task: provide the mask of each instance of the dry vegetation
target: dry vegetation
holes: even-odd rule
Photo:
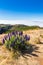
[[[30,39],[29,43],[33,45],[34,49],[34,50],[31,51],[32,53],[24,55],[23,57],[22,55],[17,59],[13,58],[15,57],[12,58],[12,56],[13,52],[9,52],[5,47],[4,44],[2,47],[0,44],[0,65],[43,65],[43,29],[40,29],[36,30],[30,30],[24,31],[24,34],[26,34],[30,35]],[[5,35],[6,34],[2,34],[1,36],[0,34],[0,41],[1,43],[2,39]]]

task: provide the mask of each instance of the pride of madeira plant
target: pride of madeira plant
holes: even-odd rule
[[[6,48],[9,48],[7,49],[11,50],[24,51],[26,49],[26,45],[27,41],[31,40],[30,39],[30,36],[24,35],[22,31],[14,31],[14,32],[7,34],[9,35],[4,36],[3,41],[2,39],[2,44],[5,44]]]

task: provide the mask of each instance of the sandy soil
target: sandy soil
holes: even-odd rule
[[[29,43],[33,45],[34,45],[36,50],[33,50],[32,54],[30,54],[26,55],[28,54],[24,55],[24,56],[25,57],[21,56],[17,59],[16,60],[11,58],[10,52],[7,50],[6,50],[4,46],[0,46],[0,65],[43,65],[43,36],[42,38],[43,34],[43,29],[39,29],[41,30],[34,30],[24,31],[24,34],[26,34],[30,35],[30,39]],[[0,41],[1,43],[2,39],[5,35],[6,34],[2,34],[1,36],[0,34]],[[40,42],[42,43],[40,44],[35,44],[39,42]]]

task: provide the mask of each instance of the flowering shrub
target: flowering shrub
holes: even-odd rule
[[[30,39],[30,36],[24,35],[22,31],[18,32],[19,31],[14,31],[14,32],[7,34],[9,35],[4,36],[3,41],[2,39],[2,44],[6,44],[5,45],[9,50],[13,50],[11,49],[15,50],[24,51],[26,49],[26,45],[27,41],[31,40]]]

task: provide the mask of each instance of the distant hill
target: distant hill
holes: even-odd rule
[[[41,27],[37,26],[30,26],[18,24],[14,25],[4,24],[0,24],[0,34],[5,33],[11,32],[15,30],[20,31],[33,29],[41,29]],[[43,29],[43,28],[42,27],[42,29]]]

